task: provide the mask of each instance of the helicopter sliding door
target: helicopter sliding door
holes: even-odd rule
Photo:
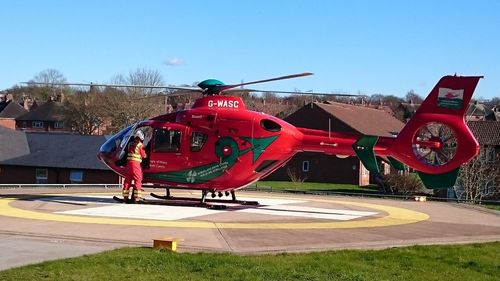
[[[185,128],[182,126],[170,126],[167,128],[155,128],[153,131],[150,147],[149,146],[150,155],[149,172],[155,173],[162,172],[174,171],[185,166],[186,158],[183,154],[184,149],[185,149],[183,145],[185,136]]]

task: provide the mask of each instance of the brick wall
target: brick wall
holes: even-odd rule
[[[306,177],[306,182],[321,182],[328,183],[351,184],[359,184],[359,161],[357,157],[350,157],[342,159],[332,155],[326,155],[321,153],[306,152],[295,155],[284,167],[277,170],[263,180],[278,180],[289,181],[290,179],[287,173],[287,168],[290,168],[291,170],[300,171],[300,177]],[[304,160],[309,162],[309,172],[303,172],[302,170]]]
[[[36,184],[36,167],[12,166],[0,165],[0,184]],[[83,184],[116,184],[120,181],[118,175],[109,170],[89,170],[73,169],[83,171]],[[70,183],[70,174],[72,169],[60,168],[47,168],[48,172],[47,184],[66,184]]]
[[[0,126],[15,130],[16,126],[16,123],[14,119],[8,118],[0,118]]]

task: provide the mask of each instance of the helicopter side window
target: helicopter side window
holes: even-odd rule
[[[180,148],[180,144],[181,134],[179,130],[156,129],[154,134],[154,138],[153,151],[156,152],[178,152]]]
[[[191,151],[193,152],[197,152],[201,150],[207,138],[207,134],[206,134],[199,132],[193,132],[191,139],[190,148]]]

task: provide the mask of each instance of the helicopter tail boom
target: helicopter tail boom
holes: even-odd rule
[[[421,178],[429,188],[447,187],[454,184],[460,166],[478,154],[479,150],[479,144],[465,122],[464,114],[467,110],[475,89],[481,76],[446,76],[441,78],[410,120],[398,135],[396,139],[390,147],[391,156],[418,171]]]

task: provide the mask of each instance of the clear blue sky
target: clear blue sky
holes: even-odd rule
[[[108,82],[115,74],[126,74],[138,68],[145,68],[159,71],[168,85],[188,84],[210,78],[216,78],[228,84],[261,79],[306,71],[315,72],[314,76],[259,85],[259,89],[316,91],[395,95],[402,97],[411,89],[421,96],[425,96],[441,76],[449,74],[470,75],[484,75],[476,91],[476,98],[500,97],[500,1],[490,0],[466,1],[462,0],[446,1],[367,1],[300,0],[204,1],[112,1],[96,0],[74,1],[2,1],[0,13],[0,89],[6,89],[21,81],[29,80],[42,70],[54,68],[63,73],[69,82]]]

